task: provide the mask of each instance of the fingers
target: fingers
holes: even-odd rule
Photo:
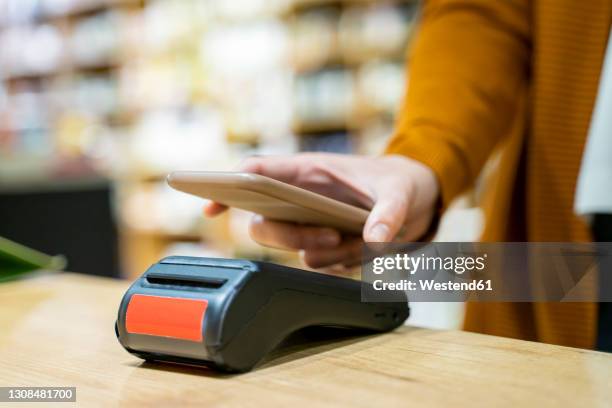
[[[292,250],[309,249],[332,248],[340,244],[341,237],[339,232],[331,228],[308,226],[269,220],[259,215],[255,215],[252,219],[249,228],[250,236],[261,245],[279,249]]]
[[[278,249],[291,250],[301,250],[301,256],[304,263],[311,268],[320,268],[339,265],[345,269],[360,263],[362,255],[363,241],[358,237],[343,239],[338,231],[329,228],[306,226],[295,224],[268,220],[256,214],[251,221],[249,232],[252,238],[260,244],[266,246]]]
[[[405,223],[402,227],[398,234],[395,238],[398,241],[412,241],[421,239],[428,229],[431,224],[434,215],[433,211],[420,212],[418,216],[412,217],[415,218]]]
[[[359,263],[355,266],[345,266],[341,264],[338,264],[327,267],[317,268],[316,272],[332,275],[345,277],[360,280],[361,276],[361,269]],[[302,250],[301,257],[302,263],[305,264]]]
[[[228,207],[224,205],[211,201],[204,205],[204,215],[208,217],[213,217],[222,213],[228,209]]]
[[[296,178],[299,171],[299,159],[294,156],[270,156],[262,157],[254,156],[245,159],[237,166],[237,171],[254,173],[269,177],[284,182],[290,183]]]
[[[388,191],[382,191],[378,200],[369,215],[363,230],[363,237],[365,242],[390,242],[400,230],[406,219],[409,206],[409,202],[410,194],[403,189],[397,189],[389,188]]]
[[[332,271],[333,274],[339,274],[339,270],[344,274],[348,274],[351,267],[360,263],[362,255],[363,241],[358,237],[343,239],[339,232],[330,228],[308,226],[268,220],[259,215],[255,215],[251,222],[249,231],[252,238],[262,245],[278,249],[291,250],[300,250],[303,263],[312,268],[321,268],[333,266],[340,269]]]
[[[244,160],[238,167],[239,171],[254,173],[269,177],[350,204],[369,209],[373,204],[372,193],[368,187],[349,176],[352,172],[337,164],[342,161],[340,158],[318,153],[304,153],[291,156],[279,156],[251,157]]]
[[[353,266],[361,262],[363,247],[363,242],[359,237],[349,239],[345,239],[338,246],[331,248],[314,248],[303,251],[301,255],[303,262],[308,266],[312,268],[321,268],[339,264],[348,267]]]

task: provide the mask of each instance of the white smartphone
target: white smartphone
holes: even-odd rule
[[[283,182],[253,173],[229,172],[197,172],[181,171],[169,174],[167,178],[168,184],[175,189],[229,206],[246,210],[262,215],[270,219],[318,226],[331,227],[347,233],[357,234],[361,233],[369,212],[366,210]]]

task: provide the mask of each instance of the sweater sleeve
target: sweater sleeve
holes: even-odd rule
[[[395,132],[386,150],[386,154],[400,154],[422,162],[433,170],[440,182],[443,207],[473,183],[494,147],[508,131],[518,107],[519,93],[524,91],[529,73],[531,41],[530,23],[531,7],[529,0],[424,0],[418,32],[409,54],[409,84],[399,116]]]

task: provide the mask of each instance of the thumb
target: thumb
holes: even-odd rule
[[[369,242],[388,242],[392,241],[401,228],[406,219],[409,202],[409,195],[399,190],[390,190],[381,193],[369,215],[364,227],[363,234],[364,241]]]

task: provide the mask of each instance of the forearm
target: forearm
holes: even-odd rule
[[[443,203],[446,204],[473,182],[494,147],[507,132],[518,107],[521,92],[525,90],[528,77],[530,44],[529,7],[527,1],[493,0],[431,0],[425,2],[418,34],[410,53],[409,84],[394,136],[387,149],[387,153],[399,153],[424,163],[434,171],[440,182]]]

